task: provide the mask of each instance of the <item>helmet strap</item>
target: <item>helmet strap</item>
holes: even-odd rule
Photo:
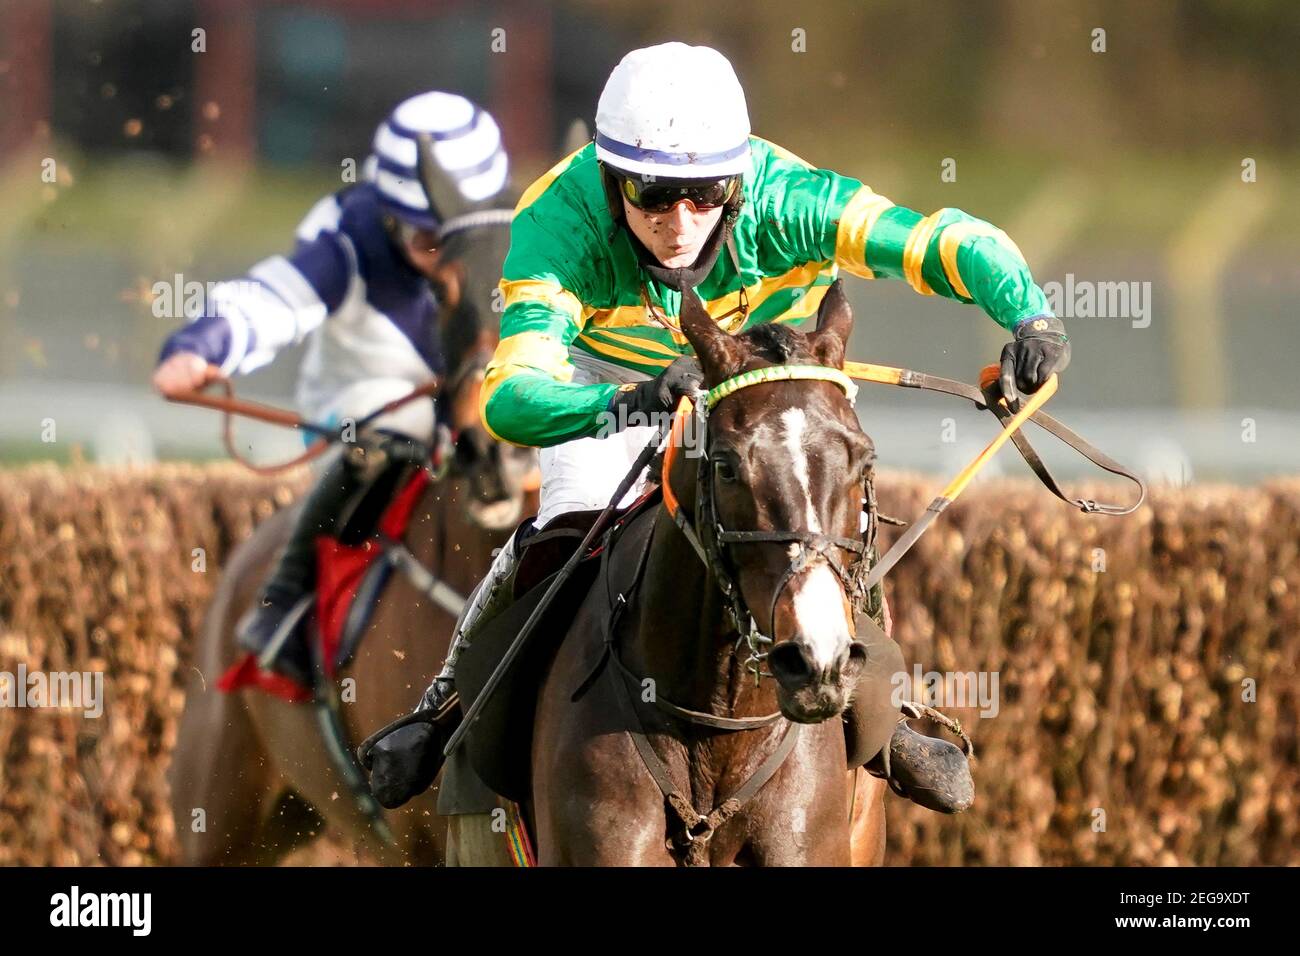
[[[602,161],[599,165],[607,205],[614,224],[607,241],[612,243],[616,237],[620,226],[625,224],[625,215],[621,191],[615,176]]]

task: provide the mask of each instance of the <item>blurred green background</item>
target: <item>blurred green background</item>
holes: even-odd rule
[[[374,127],[398,99],[429,87],[462,91],[498,116],[519,188],[557,160],[569,121],[592,118],[607,73],[628,49],[672,38],[715,46],[731,59],[746,88],[754,132],[923,212],[954,205],[1003,227],[1022,248],[1039,282],[1150,282],[1150,322],[1064,315],[1074,346],[1055,412],[1096,442],[1157,480],[1236,479],[1300,470],[1300,376],[1293,370],[1300,285],[1300,117],[1293,103],[1300,86],[1300,5],[1291,0],[1080,0],[984,0],[755,2],[484,2],[175,0],[0,0],[0,460],[139,460],[220,455],[215,415],[165,405],[145,384],[160,343],[177,321],[155,317],[150,302],[156,281],[236,278],[259,258],[291,248],[294,226],[319,196],[341,188],[343,163],[364,160]],[[857,318],[853,357],[973,380],[1007,337],[975,308],[914,294],[904,282],[848,280]],[[949,472],[992,432],[976,414],[949,401],[871,387],[858,406],[886,464]],[[243,391],[287,404],[298,356],[294,351],[242,384]],[[295,447],[295,436],[251,428],[243,432],[268,458]]]

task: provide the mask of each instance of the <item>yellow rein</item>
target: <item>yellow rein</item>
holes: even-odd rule
[[[1001,448],[1057,391],[1059,382],[1055,372],[1038,390],[1022,402],[1020,410],[1009,420],[998,435],[966,466],[949,483],[927,510],[926,520],[916,523],[885,557],[872,572],[876,581],[894,564],[939,513],[954,501]],[[711,408],[723,398],[751,385],[784,380],[825,380],[841,386],[852,403],[857,390],[851,379],[899,386],[904,372],[901,368],[858,362],[845,362],[843,371],[815,366],[778,366],[741,374],[725,381],[710,391],[706,399],[707,407]],[[671,435],[664,452],[661,477],[661,486],[665,505],[670,515],[677,515],[678,502],[669,482],[669,473],[683,438],[685,423],[692,409],[691,399],[683,398],[679,404]],[[981,384],[985,384],[997,376],[999,369],[994,365],[982,369]],[[1005,406],[1005,397],[998,400]]]

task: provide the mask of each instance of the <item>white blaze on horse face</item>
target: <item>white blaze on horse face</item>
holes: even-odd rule
[[[800,638],[808,647],[817,666],[829,667],[838,659],[853,639],[849,629],[845,608],[845,599],[839,580],[824,562],[818,562],[811,569],[795,578],[791,585],[794,613]]]
[[[834,663],[852,640],[845,612],[844,596],[839,581],[826,563],[819,561],[810,569],[791,582],[794,614],[799,638],[806,643],[817,666],[828,667]],[[812,498],[808,455],[805,442],[807,422],[805,412],[800,408],[789,408],[781,414],[783,430],[782,442],[790,457],[793,472],[804,496],[806,523],[812,533],[821,533],[822,529]],[[788,552],[792,560],[798,555],[798,546],[792,542]]]
[[[804,436],[806,428],[806,416],[802,408],[786,409],[781,415],[783,427],[783,443],[791,457],[793,470],[801,488],[805,499],[805,512],[809,530],[815,533],[821,533],[821,527],[812,499],[809,472],[809,464],[804,442]]]

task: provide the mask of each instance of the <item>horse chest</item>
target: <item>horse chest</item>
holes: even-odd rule
[[[692,861],[697,865],[802,865],[836,863],[847,843],[848,827],[838,773],[827,773],[826,757],[836,741],[823,739],[825,727],[803,727],[799,742],[789,752],[774,775],[712,834],[703,853],[697,851]],[[689,800],[697,814],[707,817],[747,784],[780,743],[786,727],[777,724],[771,732],[718,735],[686,742],[675,740],[662,751],[677,780],[689,780]],[[665,816],[668,841],[681,836],[682,825],[670,806]],[[690,845],[679,841],[675,856],[682,862]]]

